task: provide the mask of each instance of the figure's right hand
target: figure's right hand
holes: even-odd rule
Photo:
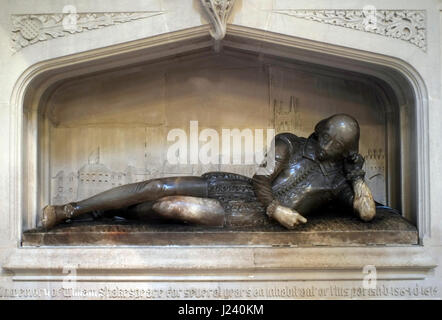
[[[353,181],[360,179],[363,179],[365,175],[365,171],[363,169],[364,159],[360,154],[356,153],[352,153],[349,157],[345,158],[344,163],[344,172],[348,180]]]
[[[282,205],[277,205],[271,213],[270,212],[268,213],[272,218],[276,220],[282,225],[288,229],[292,229],[296,227],[297,225],[306,223],[307,219],[301,215],[296,211],[287,207],[281,206]]]

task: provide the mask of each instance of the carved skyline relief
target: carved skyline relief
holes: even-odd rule
[[[336,10],[306,10],[290,9],[272,10],[273,13],[286,15],[294,17],[318,22],[357,30],[376,34],[406,41],[416,46],[425,51],[427,46],[426,31],[426,12],[423,10],[376,10],[373,6],[363,10],[350,10],[346,9]]]
[[[155,168],[153,163],[148,163],[147,166],[152,169],[142,168],[137,168],[131,164],[127,164],[126,168],[120,171],[111,169],[112,165],[108,166],[100,160],[100,147],[99,147],[89,155],[87,163],[82,165],[77,169],[73,171],[69,170],[59,170],[51,179],[51,204],[61,204],[69,202],[78,201],[112,188],[131,183],[168,176],[200,176],[206,172],[217,171],[230,171],[251,177],[256,171],[256,165],[223,165],[219,164],[197,165],[171,165],[165,161],[160,168]]]
[[[49,40],[74,34],[132,21],[142,19],[153,17],[164,13],[163,11],[147,11],[145,12],[122,12],[100,13],[96,12],[80,13],[73,12],[69,13],[37,14],[26,14],[12,15],[12,33],[11,37],[13,50],[18,51],[23,48],[41,41]]]
[[[301,128],[302,124],[301,114],[299,108],[299,99],[294,96],[290,96],[290,104],[284,104],[284,101],[280,100],[274,99],[274,123],[275,133],[291,132],[295,132]]]
[[[111,188],[130,183],[141,181],[146,179],[150,176],[149,172],[144,171],[140,178],[140,171],[129,165],[123,172],[113,171],[100,162],[100,149],[98,146],[97,150],[91,153],[88,159],[88,163],[83,165],[75,172],[66,172],[63,170],[59,171],[52,179],[52,203],[58,204],[61,203],[75,201],[86,198],[93,195]]]
[[[386,193],[386,183],[385,179],[386,175],[385,166],[386,163],[385,154],[382,148],[369,148],[366,154],[363,154],[365,161],[363,169],[366,173],[365,180],[372,191],[374,199],[379,202],[383,204],[387,204]]]
[[[226,33],[226,26],[229,15],[234,4],[235,0],[200,0],[208,15],[213,28],[212,27],[211,33],[212,37],[216,40],[222,40]]]

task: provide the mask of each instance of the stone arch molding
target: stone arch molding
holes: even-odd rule
[[[10,164],[11,180],[10,215],[12,238],[19,239],[23,229],[34,227],[38,218],[40,200],[39,191],[41,185],[39,181],[38,144],[38,119],[41,102],[61,80],[120,66],[147,61],[173,54],[186,52],[198,48],[209,48],[214,44],[207,36],[207,25],[158,36],[52,59],[34,64],[23,73],[15,84],[11,98],[11,141]],[[430,236],[430,224],[428,152],[429,148],[428,129],[428,96],[425,84],[421,76],[413,67],[403,60],[378,54],[318,42],[244,27],[228,26],[224,45],[257,52],[263,52],[283,58],[290,58],[364,74],[380,79],[390,85],[397,98],[399,107],[411,110],[413,122],[414,136],[411,143],[416,154],[416,167],[412,168],[413,197],[411,209],[416,211],[416,220],[421,240]]]

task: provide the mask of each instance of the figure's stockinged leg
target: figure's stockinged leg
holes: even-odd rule
[[[154,201],[164,197],[176,195],[185,195],[199,197],[207,197],[207,184],[206,180],[199,177],[172,177],[170,178],[163,178],[145,181],[121,186],[111,189],[76,203],[70,203],[58,206],[49,205],[44,208],[41,223],[43,227],[50,228],[63,221],[83,214],[98,210],[112,210],[124,208],[129,206],[148,201]]]

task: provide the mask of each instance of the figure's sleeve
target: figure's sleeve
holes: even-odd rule
[[[353,208],[355,212],[361,220],[366,221],[371,221],[375,217],[376,213],[376,205],[374,200],[370,189],[361,176],[359,174],[359,177],[350,181],[347,181],[339,191],[337,198],[343,205]]]
[[[350,182],[346,181],[339,190],[337,196],[337,200],[340,204],[349,208],[353,207],[354,196],[354,192]]]
[[[290,154],[290,149],[288,143],[281,139],[280,140],[277,135],[275,138],[275,164],[272,170],[268,170],[266,174],[255,174],[253,178],[253,184],[256,195],[259,201],[266,207],[271,204],[274,199],[272,191],[272,182],[286,166],[288,162]],[[269,159],[265,159],[263,163],[260,167],[266,167]]]
[[[337,200],[343,205],[349,207],[353,207],[354,198],[355,194],[353,187],[353,182],[359,179],[364,179],[365,173],[363,170],[364,159],[361,155],[357,153],[353,153],[348,157],[344,161],[344,173],[346,181],[339,189],[337,195]]]

